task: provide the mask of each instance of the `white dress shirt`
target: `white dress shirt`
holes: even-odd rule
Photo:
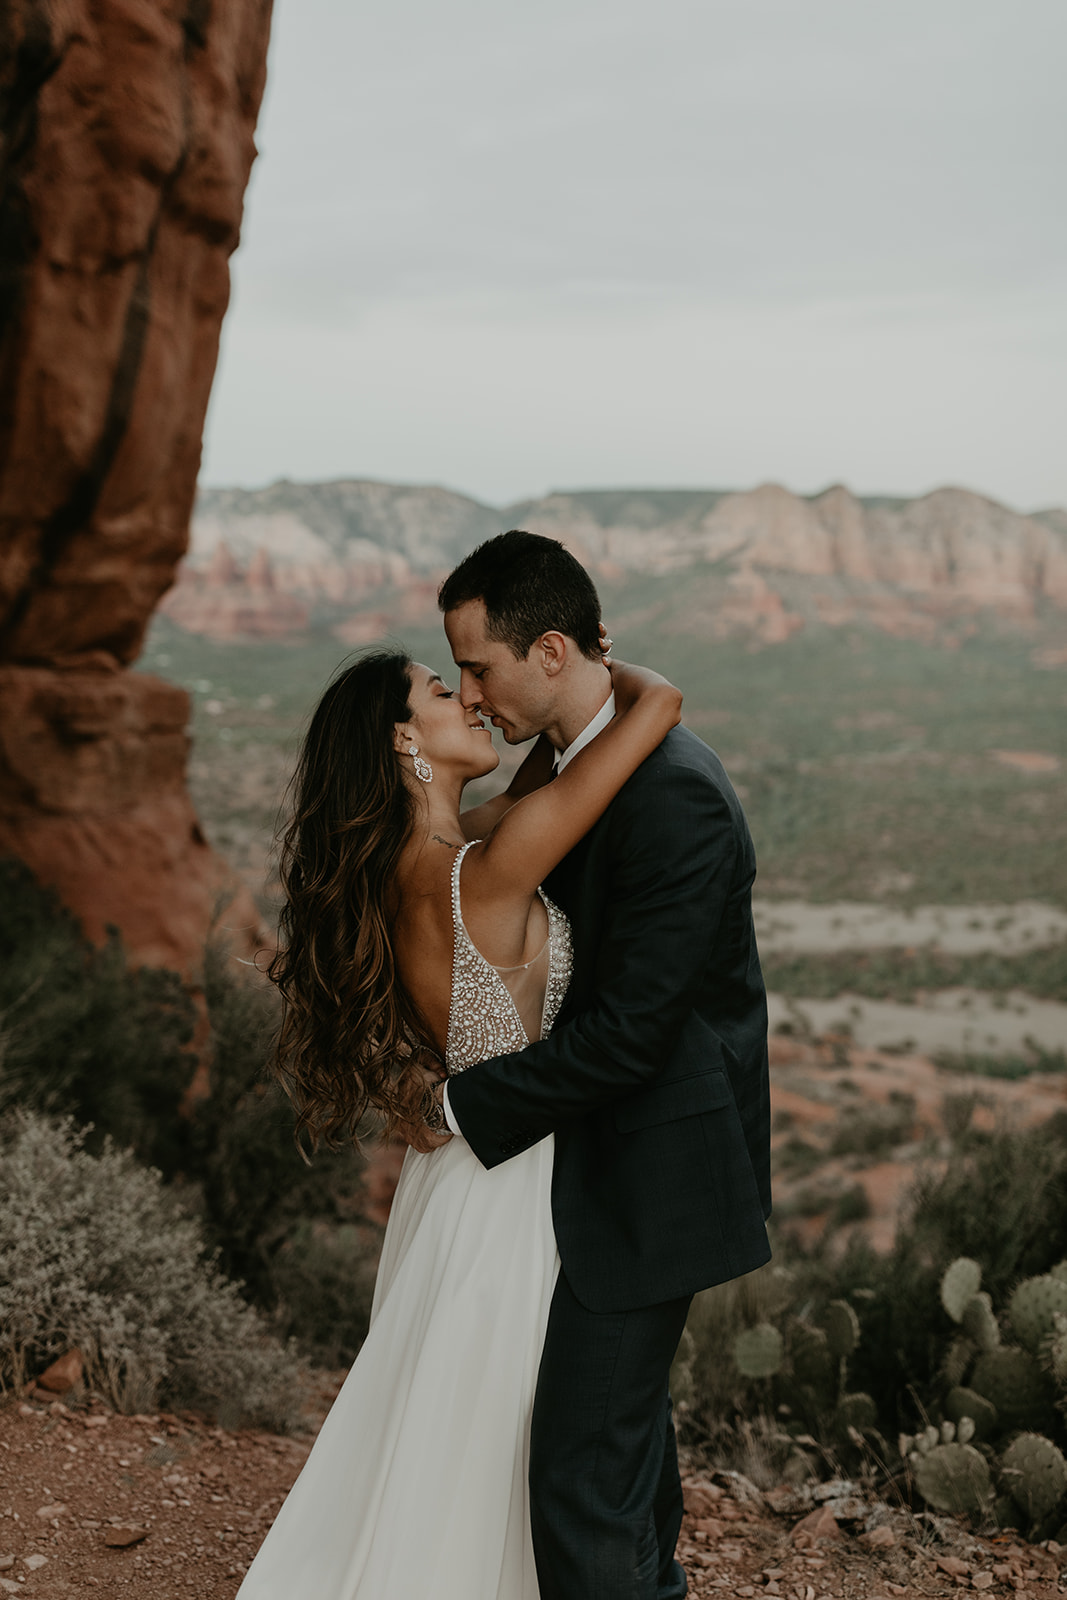
[[[603,730],[608,726],[615,714],[615,698],[613,690],[602,707],[569,745],[558,755],[554,768],[554,777],[562,772],[570,761]],[[464,1137],[450,1112],[447,1081],[442,1091],[442,1103],[447,1127],[457,1137]]]

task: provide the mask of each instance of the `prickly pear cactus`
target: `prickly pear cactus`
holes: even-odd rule
[[[733,1348],[734,1359],[738,1368],[745,1376],[757,1378],[773,1376],[781,1369],[783,1354],[783,1339],[779,1330],[769,1323],[762,1323],[737,1335]]]
[[[965,1333],[981,1351],[994,1350],[1001,1342],[1000,1330],[993,1310],[990,1296],[984,1292],[979,1292],[970,1299],[963,1311],[961,1321]]]
[[[979,1516],[985,1508],[991,1493],[990,1473],[985,1457],[971,1445],[953,1442],[937,1444],[925,1450],[915,1450],[910,1458],[917,1488],[925,1501],[937,1510]]]
[[[970,1387],[995,1405],[1001,1427],[1007,1430],[1040,1428],[1047,1425],[1051,1412],[1051,1399],[1044,1376],[1034,1359],[1024,1351],[1013,1347],[1000,1347],[983,1353],[979,1358],[972,1374]]]
[[[947,1313],[955,1322],[961,1323],[966,1305],[979,1291],[981,1280],[981,1266],[971,1258],[961,1257],[953,1261],[943,1274],[940,1289],[942,1303]]]
[[[951,1388],[961,1384],[976,1355],[976,1347],[966,1336],[958,1335],[950,1342],[942,1362],[942,1377]]]
[[[1020,1343],[1034,1355],[1040,1354],[1056,1332],[1055,1318],[1057,1314],[1067,1314],[1067,1279],[1050,1274],[1025,1280],[1015,1289],[1008,1306],[1009,1318]]]
[[[1067,1317],[1058,1316],[1056,1320],[1056,1331],[1048,1348],[1048,1358],[1053,1378],[1060,1391],[1067,1396]]]
[[[998,1528],[1003,1530],[1010,1529],[1019,1531],[1023,1518],[1015,1501],[1010,1495],[1000,1495],[995,1498],[991,1510],[992,1519]]]
[[[793,1328],[790,1341],[791,1366],[797,1382],[819,1392],[826,1392],[828,1399],[834,1384],[833,1363],[826,1334],[823,1330],[799,1321]]]
[[[973,1423],[974,1437],[981,1440],[990,1438],[997,1430],[997,1409],[987,1398],[970,1388],[957,1386],[951,1389],[945,1399],[944,1408],[946,1417],[960,1429],[964,1421],[969,1419]]]
[[[863,1391],[843,1395],[836,1406],[833,1418],[834,1431],[841,1436],[848,1436],[850,1429],[860,1433],[872,1431],[877,1425],[877,1408],[871,1396]]]
[[[1022,1433],[1014,1440],[1000,1460],[1001,1473],[1012,1496],[1033,1524],[1043,1522],[1067,1497],[1067,1460],[1051,1440],[1037,1433]]]
[[[1067,1280],[1067,1259],[1053,1266],[1050,1270],[1050,1274],[1059,1279]]]
[[[838,1299],[830,1303],[823,1318],[823,1325],[826,1335],[829,1352],[834,1359],[843,1360],[852,1354],[859,1342],[860,1334],[859,1320],[854,1309],[847,1301]]]

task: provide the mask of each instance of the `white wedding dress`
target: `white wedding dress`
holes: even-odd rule
[[[240,1588],[238,1600],[537,1600],[538,1589],[530,1535],[527,1478],[529,1423],[543,1339],[558,1267],[550,1200],[554,1140],[550,1137],[487,1172],[461,1137],[429,1154],[407,1151],[386,1232],[367,1338],[299,1476]],[[464,845],[452,870],[454,958],[445,1063],[450,1073],[523,1046],[552,1027],[571,976],[571,941],[566,917],[545,898],[549,936],[540,955],[521,969],[494,969],[478,954],[463,925],[459,886]]]

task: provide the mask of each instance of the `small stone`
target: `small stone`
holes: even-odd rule
[[[993,1575],[999,1582],[1009,1582],[1013,1575],[1013,1567],[1006,1563],[995,1563],[992,1568]]]
[[[5,1554],[0,1556],[0,1571],[7,1571],[14,1566],[16,1558],[14,1554]]]
[[[695,1530],[703,1534],[709,1539],[718,1539],[722,1537],[724,1531],[722,1523],[718,1519],[705,1517],[695,1520]]]
[[[823,1505],[806,1516],[792,1529],[791,1541],[800,1549],[824,1539],[841,1539],[843,1535],[836,1518],[829,1506]]]
[[[953,1577],[969,1575],[972,1570],[968,1563],[955,1556],[935,1557],[936,1564],[940,1570]]]
[[[772,1511],[779,1515],[791,1515],[800,1513],[811,1502],[794,1487],[786,1483],[765,1491],[764,1496],[766,1502]]]
[[[863,1533],[859,1537],[859,1542],[871,1549],[887,1549],[894,1548],[897,1543],[896,1536],[891,1528],[883,1524]]]
[[[35,1406],[23,1402],[18,1405],[18,1412],[21,1416],[28,1417],[34,1417],[43,1415],[39,1409]]]
[[[33,1554],[23,1558],[24,1565],[31,1571],[36,1571],[48,1562],[48,1557],[40,1554]]]
[[[696,1483],[690,1483],[683,1488],[683,1500],[685,1512],[693,1517],[702,1518],[713,1515],[718,1509],[717,1503],[721,1496],[721,1491],[714,1490],[712,1486]]]
[[[0,1577],[0,1591],[7,1593],[16,1594],[22,1592],[22,1586],[16,1582],[6,1578]]]
[[[84,1375],[84,1360],[81,1350],[72,1348],[48,1366],[36,1379],[37,1387],[53,1394],[65,1394],[82,1383]]]
[[[67,1514],[69,1508],[64,1504],[52,1502],[38,1508],[35,1514],[39,1519],[51,1520]]]
[[[986,1590],[992,1587],[995,1580],[992,1571],[982,1571],[974,1574],[971,1578],[971,1587],[976,1590]]]
[[[141,1542],[148,1537],[148,1529],[131,1527],[126,1525],[116,1525],[109,1528],[105,1531],[103,1543],[109,1548],[128,1548]]]
[[[83,1420],[83,1426],[88,1429],[106,1426],[109,1419],[107,1413],[95,1413],[87,1416]]]

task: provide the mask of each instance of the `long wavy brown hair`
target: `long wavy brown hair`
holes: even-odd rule
[[[280,875],[285,897],[281,918],[281,948],[266,970],[283,997],[282,1019],[275,1047],[274,1069],[297,1110],[296,1139],[335,1148],[360,1136],[372,1114],[386,1136],[416,1117],[425,1084],[414,1055],[427,1030],[397,973],[391,935],[397,865],[414,823],[414,803],[393,748],[394,723],[410,718],[411,659],[400,650],[367,653],[341,671],[324,693],[312,717],[290,788],[291,819],[281,837]]]

